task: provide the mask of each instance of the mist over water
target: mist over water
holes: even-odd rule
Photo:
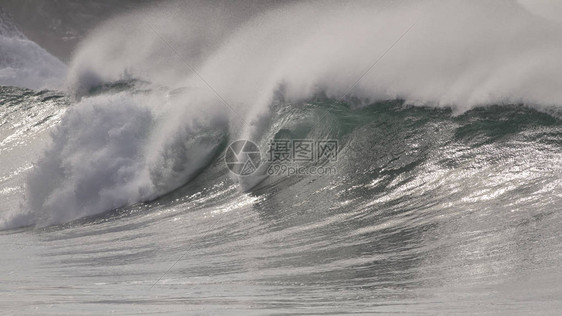
[[[71,87],[85,85],[90,76],[105,81],[119,80],[124,72],[171,87],[185,86],[203,88],[200,94],[209,92],[201,77],[235,105],[241,103],[243,108],[268,107],[273,91],[283,84],[290,99],[305,98],[322,90],[331,97],[340,97],[348,91],[355,96],[375,100],[401,98],[415,102],[454,107],[459,110],[465,110],[475,105],[506,103],[557,104],[560,64],[557,58],[562,48],[557,40],[562,32],[561,24],[536,14],[526,6],[514,1],[443,1],[356,1],[352,2],[304,2],[251,13],[236,13],[245,7],[229,6],[210,9],[202,4],[180,10],[176,6],[143,10],[111,21],[94,32],[81,46],[72,62],[69,83]],[[375,67],[350,91],[356,82],[375,63]],[[210,92],[211,102],[218,102]],[[200,76],[191,73],[196,68]]]

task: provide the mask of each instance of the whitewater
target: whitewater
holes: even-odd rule
[[[8,314],[156,314],[341,314],[345,313],[472,314],[559,314],[562,310],[561,262],[562,142],[562,8],[553,1],[305,1],[252,6],[250,2],[169,2],[146,6],[104,21],[79,44],[67,66],[26,37],[2,10],[0,14],[0,253],[4,259],[0,269],[0,308]],[[337,160],[294,162],[295,169],[330,168],[335,173],[310,175],[272,175],[268,158],[274,140],[338,142]],[[262,153],[256,171],[241,177],[228,169],[230,144],[238,140],[252,140]]]

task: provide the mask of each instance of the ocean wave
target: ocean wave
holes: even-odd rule
[[[561,78],[559,58],[562,48],[556,39],[562,34],[562,26],[514,1],[490,3],[481,1],[411,2],[358,1],[320,5],[314,1],[286,5],[246,15],[229,6],[213,11],[205,5],[190,7],[188,13],[170,14],[175,7],[164,6],[143,10],[113,19],[92,33],[80,46],[71,62],[67,84],[76,101],[52,136],[53,142],[33,170],[27,185],[27,208],[24,212],[32,225],[54,224],[157,198],[186,184],[213,162],[229,140],[249,139],[266,149],[267,143],[282,128],[299,137],[315,139],[334,137],[346,144],[364,137],[367,143],[380,135],[359,136],[354,116],[366,105],[397,102],[402,106],[427,106],[445,109],[452,118],[480,106],[504,106],[508,113],[522,105],[552,112],[559,108]],[[397,170],[413,168],[423,162],[405,154],[411,150],[408,139],[419,139],[401,128],[391,137],[383,130],[368,130],[363,133],[383,133],[397,142],[384,145],[396,150],[401,158],[386,156],[390,163],[405,162]],[[246,192],[268,179],[262,169],[252,177],[231,177]],[[377,113],[397,126],[417,117],[405,116],[396,121],[389,111]],[[374,123],[391,126],[372,115],[366,115],[365,126]],[[147,86],[136,90],[131,77]],[[323,97],[329,106],[311,101]],[[414,129],[415,133],[425,135],[424,129]],[[455,118],[442,119],[455,125]],[[234,22],[229,13],[240,18]]]

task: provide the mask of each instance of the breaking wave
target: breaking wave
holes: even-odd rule
[[[556,120],[562,94],[561,25],[525,2],[439,1],[353,1],[349,2],[307,2],[248,12],[229,4],[216,11],[201,3],[186,9],[176,5],[145,9],[111,20],[96,30],[83,42],[72,60],[66,85],[76,101],[53,132],[52,143],[30,174],[26,188],[26,206],[14,217],[5,220],[5,226],[58,224],[141,202],[151,201],[186,184],[206,168],[217,163],[217,157],[229,140],[250,139],[262,146],[283,127],[302,137],[336,137],[346,144],[379,139],[372,129],[360,131],[362,125],[352,120],[351,131],[342,133],[344,114],[333,109],[341,109],[362,111],[364,105],[399,102],[405,109],[413,105],[448,109],[446,115],[433,124],[455,125],[455,117],[474,110],[478,106],[498,105],[509,114],[497,118],[511,120],[522,105],[551,113],[547,120]],[[262,173],[245,179],[233,177],[243,190],[252,190],[268,177]],[[397,143],[385,144],[401,153],[406,152],[406,138],[397,137]],[[395,168],[409,170],[423,163],[426,152],[423,156]],[[374,123],[394,112],[388,111],[365,116]],[[423,130],[412,127],[411,131],[402,129],[396,134],[410,137]],[[314,111],[327,111],[332,120],[318,119]],[[303,111],[301,116],[286,116],[284,111]],[[418,118],[405,115],[391,122]],[[301,122],[301,118],[312,116],[318,120]],[[451,135],[464,132],[450,127]],[[314,100],[325,100],[321,107]]]

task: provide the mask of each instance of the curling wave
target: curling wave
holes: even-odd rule
[[[248,13],[233,6],[211,11],[205,4],[176,14],[169,13],[177,7],[147,9],[114,19],[102,26],[83,42],[71,62],[67,85],[79,102],[71,108],[53,134],[53,143],[34,168],[27,184],[27,225],[45,225],[58,223],[157,198],[189,182],[204,168],[212,164],[227,140],[250,139],[262,144],[283,125],[278,115],[287,109],[303,108],[308,114],[311,100],[317,95],[328,100],[329,108],[338,107],[345,100],[349,110],[388,100],[404,100],[402,106],[417,105],[451,109],[450,115],[460,115],[478,106],[496,105],[508,110],[522,104],[555,114],[549,117],[554,120],[560,104],[562,79],[561,46],[562,25],[540,14],[525,2],[505,1],[490,3],[482,1],[412,2],[354,1],[322,3],[308,2]],[[146,82],[146,86],[119,92],[111,90],[92,95],[92,87],[133,77]],[[329,112],[336,116],[326,125],[312,124],[304,134],[308,137],[323,137],[341,132],[337,123],[343,113]],[[348,133],[354,142],[367,142],[378,137],[355,126]],[[233,178],[245,191],[264,180],[263,175],[243,179]],[[397,169],[409,170],[422,163],[408,160],[405,149],[395,149],[410,162]],[[371,122],[379,122],[379,116],[369,115]],[[296,125],[299,117],[284,119]],[[414,134],[407,137],[392,137],[404,142]],[[416,119],[405,115],[402,120]],[[376,114],[389,118],[386,112]]]

